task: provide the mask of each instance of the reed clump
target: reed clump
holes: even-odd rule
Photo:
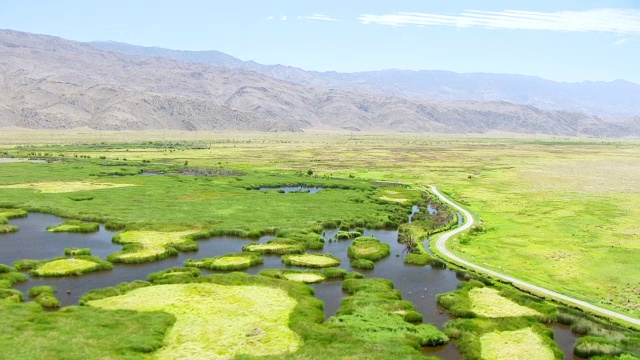
[[[438,346],[446,343],[449,339],[443,332],[431,325],[425,324],[412,324],[413,320],[417,320],[418,316],[414,314],[415,310],[412,303],[402,300],[400,292],[395,290],[392,282],[385,279],[352,279],[343,281],[343,289],[347,291],[352,295],[343,299],[342,304],[336,315],[329,320],[329,324],[347,329],[358,338],[365,342],[384,342],[405,351],[412,349],[417,349],[421,346]]]
[[[344,231],[340,230],[335,236],[335,240],[347,240],[354,239],[363,235],[361,231]]]
[[[352,245],[348,249],[348,254],[351,259],[363,259],[372,261],[376,261],[390,255],[390,247],[388,244],[381,242],[374,237],[363,236],[355,238]]]
[[[148,281],[154,284],[162,284],[169,283],[173,284],[178,283],[188,283],[192,282],[201,275],[200,269],[193,267],[173,267],[175,268],[170,268],[157,272],[152,273],[147,276],[147,281]]]
[[[365,259],[357,259],[351,261],[351,267],[364,270],[369,270],[374,269],[375,265],[373,261]]]
[[[39,304],[45,308],[56,308],[60,307],[60,301],[55,297],[56,289],[52,286],[36,286],[29,289],[28,293],[29,297],[33,298],[35,302]]]
[[[65,255],[70,256],[87,255],[91,255],[91,249],[89,248],[65,248]]]

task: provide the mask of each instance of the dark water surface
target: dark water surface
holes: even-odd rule
[[[324,249],[309,252],[330,253],[340,259],[342,268],[363,273],[367,278],[378,277],[391,280],[402,293],[403,299],[411,301],[419,312],[423,314],[425,323],[431,323],[441,328],[451,317],[436,302],[436,294],[454,291],[458,283],[455,272],[445,269],[407,265],[403,263],[407,247],[397,242],[398,230],[375,230],[365,229],[364,235],[375,237],[391,246],[391,255],[375,263],[375,268],[371,270],[351,269],[347,251],[351,240],[337,241],[333,240],[338,229],[324,231],[326,241]],[[139,264],[114,264],[113,270],[91,273],[76,277],[44,278],[30,277],[28,281],[18,284],[14,287],[26,294],[31,287],[39,285],[56,286],[62,307],[77,304],[80,296],[88,291],[140,279],[145,280],[148,274],[171,267],[181,267],[187,259],[198,259],[242,251],[242,246],[256,241],[230,236],[217,236],[209,239],[198,240],[199,248],[197,252],[181,253],[177,256],[154,262]],[[26,218],[10,220],[10,223],[21,227],[17,233],[0,234],[0,263],[10,265],[15,261],[28,258],[41,260],[62,256],[66,247],[91,248],[92,254],[103,259],[109,254],[122,250],[121,246],[110,242],[115,232],[106,231],[102,225],[99,232],[88,234],[46,232],[46,227],[59,224],[66,219],[47,214],[32,213]],[[326,319],[335,314],[344,295],[340,281],[331,280],[312,285],[316,296],[324,302]],[[569,328],[558,324],[549,326],[555,331],[558,344],[566,355],[564,359],[574,359],[572,352],[576,337]],[[445,346],[423,349],[424,355],[433,355],[446,359],[460,359],[461,355],[451,341]],[[246,269],[247,273],[256,274],[265,269],[280,268],[305,269],[283,265],[278,255],[264,255],[264,264]],[[256,242],[265,242],[274,236],[264,236]],[[207,274],[215,272],[203,269],[202,273]]]
[[[285,186],[283,187],[262,187],[259,189],[260,191],[279,190],[284,191],[285,195],[286,193],[295,192],[305,192],[311,194],[317,193],[317,192],[325,189],[321,187],[307,187],[299,186],[289,187]]]

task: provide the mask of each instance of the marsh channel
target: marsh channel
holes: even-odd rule
[[[94,289],[107,287],[140,279],[145,280],[148,274],[172,267],[182,267],[187,259],[198,259],[242,251],[242,246],[253,243],[264,243],[274,236],[265,236],[257,240],[252,240],[229,236],[216,236],[208,239],[198,240],[199,248],[196,252],[180,252],[177,256],[154,262],[138,264],[115,264],[112,270],[86,274],[82,276],[51,278],[29,277],[28,281],[16,284],[15,288],[26,294],[29,288],[39,285],[52,285],[58,290],[57,296],[63,306],[75,305],[82,294]],[[391,255],[377,262],[372,270],[356,270],[368,277],[377,277],[390,279],[402,293],[403,299],[411,301],[424,317],[424,322],[433,324],[442,329],[445,323],[452,318],[436,301],[436,295],[455,290],[459,281],[454,271],[423,266],[405,265],[403,261],[406,254],[406,246],[397,242],[398,230],[377,230],[365,229],[364,235],[373,236],[391,246]],[[47,227],[59,224],[66,219],[42,213],[29,213],[28,218],[12,219],[10,223],[21,228],[17,233],[0,234],[0,263],[10,265],[16,261],[24,259],[48,259],[63,256],[65,248],[90,248],[93,255],[104,259],[108,255],[122,250],[122,246],[111,242],[116,232],[107,231],[102,224],[98,232],[86,234],[78,233],[53,233],[45,231]],[[333,316],[339,307],[342,297],[346,296],[339,280],[330,280],[312,285],[316,297],[324,301],[325,318]],[[325,246],[323,250],[309,250],[309,252],[330,253],[340,259],[342,268],[352,271],[347,253],[351,240],[334,241],[337,229],[324,230]],[[558,324],[551,324],[556,340],[566,359],[579,359],[573,356],[573,347],[577,338],[568,327]],[[448,345],[432,348],[424,348],[425,355],[433,355],[445,359],[460,359],[461,355],[451,341]],[[250,274],[257,274],[264,269],[287,268],[297,268],[283,265],[279,255],[264,255],[264,264],[252,267],[245,271]],[[202,274],[215,273],[202,268]]]

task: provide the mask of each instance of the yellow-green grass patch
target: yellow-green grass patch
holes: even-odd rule
[[[326,278],[322,275],[315,273],[284,273],[282,276],[288,280],[306,283],[315,283],[324,281]]]
[[[111,263],[101,261],[98,257],[84,256],[74,258],[61,258],[48,261],[44,261],[35,267],[30,273],[35,276],[50,277],[66,276],[71,275],[78,276],[87,273],[102,270],[112,269]]]
[[[259,253],[268,254],[282,254],[299,253],[304,252],[304,247],[299,244],[293,244],[281,243],[269,242],[271,243],[254,244],[250,244],[243,247],[243,251],[255,252]]]
[[[20,209],[10,209],[0,208],[0,224],[5,222],[9,219],[24,217],[28,215],[27,211]]]
[[[185,262],[185,266],[189,267],[206,268],[212,270],[236,270],[245,269],[255,265],[262,264],[263,260],[259,254],[253,253],[238,253],[234,254],[228,254],[228,255],[210,258],[205,258],[201,260],[192,260],[190,259]]]
[[[493,332],[485,334],[480,337],[481,349],[481,358],[487,360],[527,360],[531,359],[542,360],[554,360],[554,352],[548,347],[544,343],[540,336],[533,332],[531,328],[521,329],[522,330],[511,331]]]
[[[278,355],[295,351],[301,344],[301,338],[288,327],[290,315],[297,303],[285,290],[264,286],[231,286],[206,283],[160,285],[136,289],[124,295],[89,301],[88,305],[103,309],[115,310],[120,309],[142,311],[162,311],[176,316],[176,322],[166,335],[163,347],[154,354],[157,359],[229,359],[242,353],[255,356]]]
[[[46,182],[39,182],[5,185],[0,186],[0,188],[25,189],[32,189],[37,190],[42,193],[65,193],[70,192],[94,190],[115,188],[124,187],[135,186],[134,184],[112,183],[88,181],[50,181]]]
[[[491,318],[530,316],[542,316],[542,314],[535,310],[518,304],[500,295],[498,290],[487,287],[477,287],[470,290],[468,294],[471,302],[471,310],[475,313],[480,316]]]
[[[403,198],[393,198],[386,196],[380,196],[379,199],[387,201],[402,203],[404,203],[408,200],[407,199]]]
[[[112,254],[107,257],[107,260],[113,262],[134,263],[147,262],[162,259],[178,253],[175,248],[188,247],[193,250],[197,249],[197,244],[189,236],[197,232],[193,231],[165,232],[153,231],[127,231],[114,236],[113,242],[124,245],[124,251]]]
[[[340,266],[340,260],[330,254],[293,254],[291,255],[286,255],[282,257],[282,262],[287,265],[310,267],[319,268]]]
[[[364,260],[376,261],[390,255],[390,245],[381,242],[373,237],[363,236],[355,239],[352,245],[348,249],[348,254],[351,259]]]
[[[51,226],[47,227],[47,232],[65,232],[84,233],[88,233],[95,232],[99,231],[99,224],[94,222],[85,222],[78,220],[67,220],[56,226]]]
[[[323,281],[327,279],[340,279],[363,278],[361,274],[354,272],[350,273],[345,269],[333,267],[316,270],[281,269],[267,269],[260,272],[261,276],[269,277],[278,279],[282,279],[307,283],[314,283]]]

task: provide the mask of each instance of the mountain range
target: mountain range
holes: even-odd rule
[[[520,75],[466,74],[432,71],[417,72],[397,70],[355,73],[315,72],[279,65],[265,65],[241,60],[217,51],[193,52],[143,47],[111,42],[80,43],[56,37],[0,29],[0,126],[45,129],[89,128],[99,130],[136,130],[159,129],[203,130],[301,131],[319,129],[366,131],[463,133],[505,132],[578,136],[640,136],[640,85],[622,81],[606,83],[560,83]]]
[[[101,49],[130,55],[163,57],[185,62],[200,63],[253,71],[278,79],[305,85],[339,88],[345,90],[389,95],[413,99],[466,100],[481,101],[503,101],[526,105],[531,105],[542,109],[578,111],[609,118],[640,115],[640,85],[628,81],[567,83],[547,80],[538,77],[521,75],[474,73],[459,74],[454,72],[426,70],[419,71],[401,70],[388,70],[348,73],[307,71],[295,67],[279,65],[264,65],[251,61],[244,61],[219,51],[183,51],[133,45],[109,41],[107,42],[89,42],[88,45]]]

